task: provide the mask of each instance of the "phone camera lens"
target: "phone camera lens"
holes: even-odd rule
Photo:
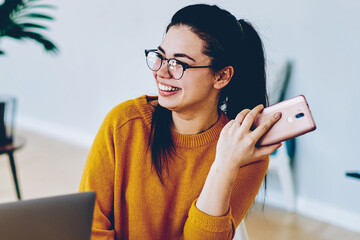
[[[298,119],[302,117],[304,117],[304,113],[300,113],[296,115],[297,120]]]

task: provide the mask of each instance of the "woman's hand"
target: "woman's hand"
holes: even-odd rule
[[[282,143],[264,147],[257,147],[256,144],[260,138],[264,135],[281,116],[280,113],[274,115],[274,117],[260,125],[252,131],[251,128],[256,117],[260,111],[264,108],[263,105],[259,105],[252,110],[247,109],[242,111],[236,116],[235,120],[231,120],[223,129],[220,135],[217,146],[215,160],[210,170],[201,193],[196,203],[198,209],[207,214],[214,216],[223,216],[229,211],[231,193],[240,167],[255,159],[271,154],[276,149],[281,146]]]
[[[253,110],[246,109],[240,112],[235,119],[230,121],[223,129],[220,135],[217,146],[215,162],[214,163],[231,169],[236,170],[241,166],[246,164],[255,159],[257,159],[272,153],[281,146],[281,143],[263,147],[257,147],[256,144],[261,137],[281,118],[281,113],[275,113],[273,117],[257,127],[255,130],[251,130],[254,121],[259,113],[265,107],[262,105],[257,105]]]

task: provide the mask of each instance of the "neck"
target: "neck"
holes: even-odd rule
[[[181,113],[173,111],[172,113],[173,125],[173,130],[181,134],[197,134],[205,131],[212,127],[219,119],[219,113],[216,105],[212,108],[206,109],[203,111],[194,113]]]

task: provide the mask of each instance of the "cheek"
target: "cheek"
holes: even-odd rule
[[[205,78],[202,74],[202,76],[198,76],[197,78],[187,79],[181,84],[183,89],[188,92],[196,92],[199,94],[205,92],[207,95],[213,88],[213,84],[211,80],[211,76],[210,75],[206,75]]]

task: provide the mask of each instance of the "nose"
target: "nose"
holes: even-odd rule
[[[168,64],[166,59],[165,58],[162,62],[162,64],[160,68],[157,72],[157,75],[162,78],[165,78],[170,79],[171,77],[168,71]]]

